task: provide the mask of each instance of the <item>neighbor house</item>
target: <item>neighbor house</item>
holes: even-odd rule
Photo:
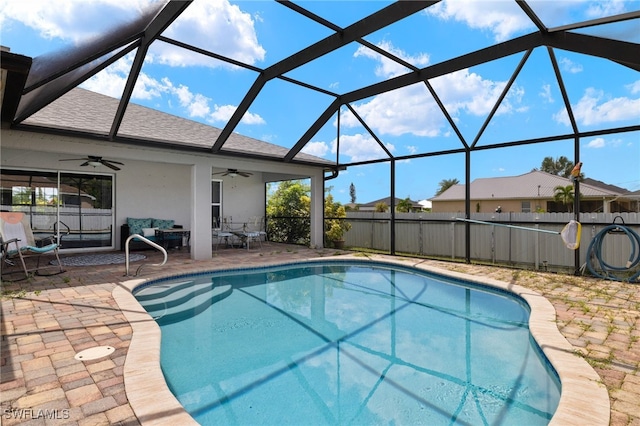
[[[391,197],[387,197],[380,199],[363,204],[358,204],[358,211],[375,211],[379,204],[383,204],[387,206],[387,208],[391,206]],[[412,200],[409,200],[411,204],[411,211],[422,211],[423,207],[420,203]],[[397,207],[399,203],[403,201],[403,199],[395,197],[395,206]]]
[[[471,182],[470,189],[471,212],[488,213],[495,211],[525,213],[538,211],[543,212],[568,212],[574,207],[555,200],[556,188],[560,186],[565,187],[573,184],[570,179],[540,171],[535,170],[518,176],[487,178],[480,178]],[[586,179],[579,184],[581,212],[620,212],[633,211],[637,204],[633,205],[632,201],[624,197],[631,193],[626,190],[591,179]],[[431,198],[433,212],[465,212],[465,185],[459,184],[451,187],[438,196]]]

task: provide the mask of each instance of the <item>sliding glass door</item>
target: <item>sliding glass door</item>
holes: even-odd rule
[[[3,170],[0,176],[1,198],[1,207],[3,211],[21,211],[28,215],[36,239],[53,235],[59,239],[63,249],[109,247],[113,247],[113,176],[108,175],[24,170]]]

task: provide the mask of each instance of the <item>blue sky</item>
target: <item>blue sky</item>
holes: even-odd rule
[[[196,1],[164,32],[166,36],[210,50],[263,69],[333,33],[329,30],[272,1]],[[367,41],[384,48],[420,68],[537,30],[513,1],[445,1],[366,37]],[[158,42],[152,45],[132,98],[133,102],[222,128],[257,76],[254,71],[241,69]],[[130,20],[148,0],[68,0],[56,2],[33,0],[4,0],[0,5],[1,44],[20,54],[36,57],[99,35],[117,22]],[[554,50],[580,131],[640,124],[640,73],[608,61],[566,51]],[[572,132],[546,47],[534,50],[496,114],[478,142],[477,146]],[[354,108],[395,156],[459,148],[462,144],[422,83],[354,103]],[[268,83],[235,130],[239,133],[290,148],[334,99],[277,79]],[[523,55],[518,55],[430,80],[468,144],[472,143]],[[339,94],[407,73],[407,69],[356,43],[289,72],[287,76]],[[634,191],[640,190],[640,132],[586,138],[580,141],[584,175]],[[304,152],[347,163],[383,158],[386,154],[347,109],[341,109],[339,150],[336,154],[338,130],[335,116],[311,139]],[[574,158],[574,141],[570,140],[472,153],[471,179],[519,175],[538,167],[545,156]],[[399,161],[396,165],[396,196],[420,200],[432,197],[442,179],[464,180],[464,155],[460,154]],[[531,1],[531,7],[549,28],[639,10],[640,1],[570,1]],[[389,163],[352,167],[328,183],[336,200],[349,203],[349,185],[355,183],[357,202],[365,203],[390,195]],[[298,4],[343,28],[390,3],[381,1],[303,1]],[[120,98],[133,57],[128,56],[83,84],[84,88]],[[585,29],[578,32],[640,43],[640,24],[637,20]]]

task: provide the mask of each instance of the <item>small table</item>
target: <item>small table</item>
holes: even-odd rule
[[[170,229],[155,229],[155,236],[157,237],[159,244],[163,246],[166,249],[168,249],[171,242],[175,242],[179,241],[179,244],[175,246],[181,249],[184,244],[184,240],[186,239],[186,246],[189,247],[190,243],[190,232],[191,231],[177,228]]]
[[[240,239],[243,245],[246,245],[247,250],[249,250],[249,245],[251,241],[258,242],[262,249],[261,237],[259,232],[255,231],[234,231],[233,234]]]

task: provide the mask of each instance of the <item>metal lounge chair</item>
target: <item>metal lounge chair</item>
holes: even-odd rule
[[[59,244],[55,240],[53,236],[42,239],[36,242],[29,222],[29,218],[22,212],[0,212],[0,231],[2,276],[19,272],[24,272],[25,277],[20,279],[25,279],[29,277],[29,273],[33,272],[37,275],[53,275],[65,272],[58,254]],[[54,266],[40,266],[40,257],[46,253],[51,253],[55,255],[58,264]],[[28,269],[25,260],[25,258],[37,256],[37,260],[35,268]],[[19,263],[22,267],[22,271],[11,271],[7,272],[6,268],[16,265],[19,258]],[[56,268],[55,272],[48,274],[42,274],[40,271],[47,268]],[[46,243],[46,240],[51,240]]]
[[[231,246],[233,249],[233,240],[234,234],[227,229],[222,228],[218,222],[217,218],[213,218],[213,222],[212,237],[217,240],[215,247],[217,251],[218,247],[223,240],[225,241],[227,246]]]

